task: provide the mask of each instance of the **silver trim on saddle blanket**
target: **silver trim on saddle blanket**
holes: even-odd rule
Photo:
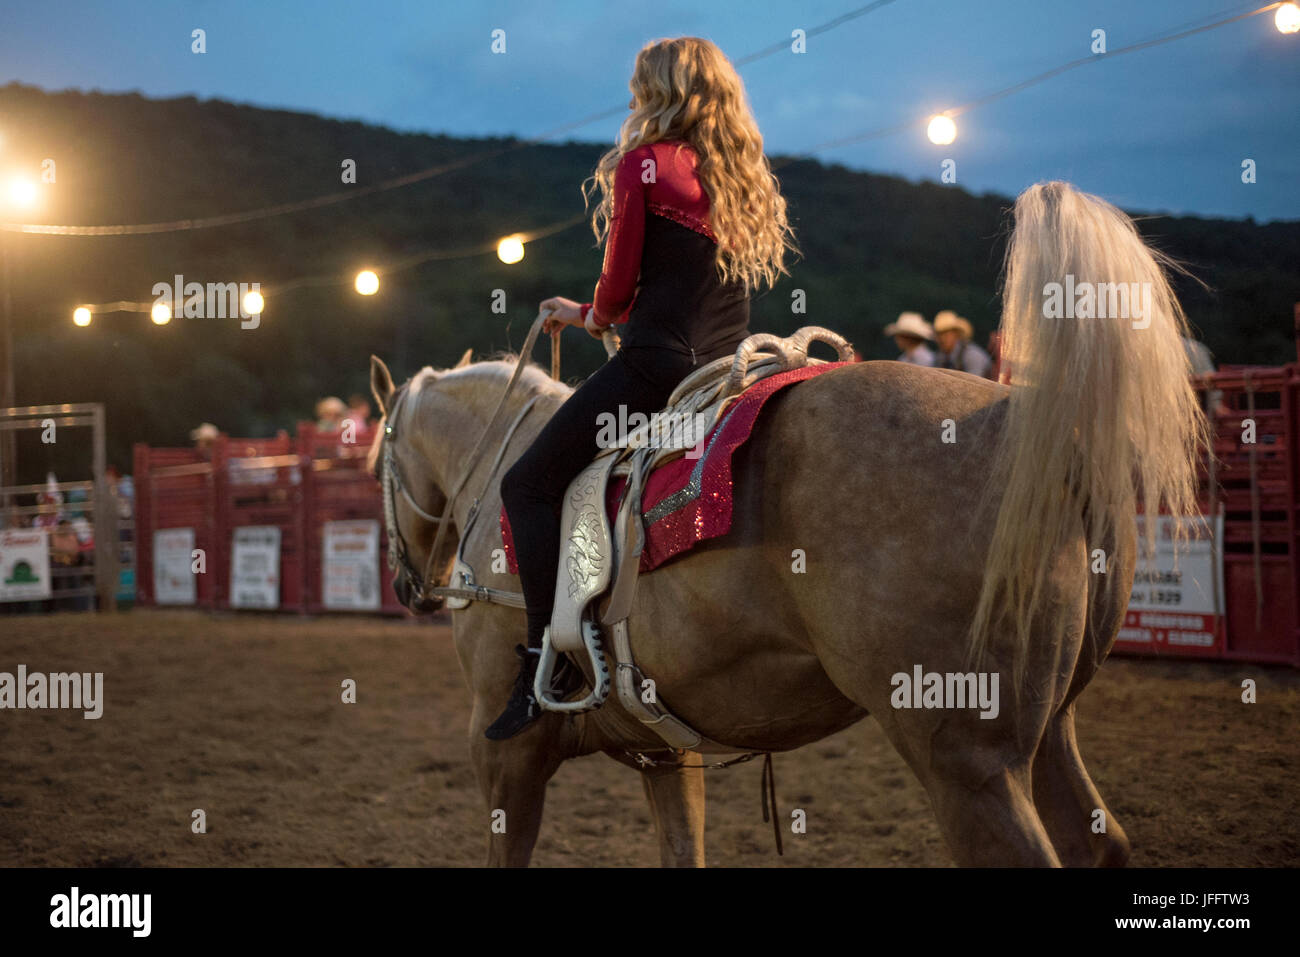
[[[627,622],[638,574],[646,520],[641,511],[644,481],[655,467],[690,450],[680,444],[682,422],[704,422],[706,432],[718,424],[739,394],[766,376],[826,361],[807,356],[808,344],[817,340],[835,347],[840,362],[853,359],[853,348],[841,335],[810,325],[784,339],[763,332],[746,338],[732,358],[725,357],[698,369],[676,387],[665,410],[629,436],[625,447],[602,450],[568,487],[561,519],[561,552],[551,625],[546,631],[533,692],[543,710],[572,713],[594,710],[605,702],[611,684],[601,628],[611,631],[617,678],[615,685],[622,707],[674,749],[732,750],[714,745],[671,714],[661,701],[643,703],[635,678],[644,677],[633,661]],[[581,701],[556,701],[549,692],[558,655],[567,651],[588,659],[595,686]],[[607,485],[614,474],[630,477],[616,513],[613,535],[605,506]],[[612,598],[598,625],[597,605],[607,592]],[[694,467],[691,480],[698,484],[707,450]]]

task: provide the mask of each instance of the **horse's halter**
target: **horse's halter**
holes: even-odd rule
[[[387,564],[390,570],[402,570],[412,599],[424,596],[424,578],[411,562],[406,544],[397,522],[394,491],[400,493],[412,510],[421,517],[439,527],[443,522],[444,518],[429,514],[414,500],[402,479],[396,463],[394,444],[397,437],[394,425],[402,404],[408,393],[407,387],[403,386],[385,420],[384,444],[380,477],[384,517],[388,542]]]
[[[461,478],[447,495],[443,513],[440,517],[425,512],[413,499],[403,483],[397,468],[393,449],[396,439],[395,424],[409,388],[403,385],[386,420],[380,479],[388,545],[388,566],[395,571],[400,568],[409,587],[412,602],[433,597],[482,600],[524,608],[523,594],[504,592],[482,586],[459,588],[430,580],[430,573],[451,522],[452,508],[486,449],[486,442],[502,419],[509,399],[521,375],[546,318],[550,315],[549,311],[539,315],[531,327],[513,372],[490,420],[468,458]],[[438,529],[423,574],[417,571],[411,561],[396,521],[394,489],[398,491],[417,514],[436,525]],[[522,407],[505,433],[486,479],[483,491],[474,501],[460,536],[456,566],[462,565],[460,552],[468,538],[481,502],[491,487],[491,482],[518,427],[543,394],[537,393]],[[559,358],[558,338],[552,338],[552,375],[559,379]],[[607,339],[607,349],[613,343]]]

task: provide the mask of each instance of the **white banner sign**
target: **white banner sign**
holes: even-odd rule
[[[1156,646],[1164,644],[1175,646],[1213,647],[1216,641],[1215,624],[1223,609],[1223,563],[1221,546],[1223,527],[1222,515],[1216,516],[1213,524],[1203,515],[1179,518],[1162,515],[1157,516],[1155,552],[1148,559],[1143,515],[1138,517],[1138,539],[1139,557],[1125,623],[1119,634],[1120,641]],[[1186,536],[1178,549],[1176,563],[1173,541],[1179,522],[1184,528]]]
[[[323,524],[322,561],[322,583],[323,605],[330,609],[376,610],[381,604],[379,584],[379,525],[376,520],[327,522]]]
[[[1222,516],[1217,516],[1213,527],[1205,516],[1177,518],[1160,514],[1156,519],[1155,553],[1148,559],[1143,515],[1138,517],[1138,542],[1139,554],[1129,610],[1213,615],[1221,611],[1222,552],[1213,545],[1222,537]],[[1175,560],[1173,541],[1179,523],[1183,526],[1185,537]]]
[[[47,534],[44,528],[12,529],[0,532],[0,601],[40,600],[51,597],[51,580]]]
[[[281,529],[275,526],[247,526],[235,528],[232,533],[230,604],[232,608],[277,609],[280,602],[280,565]]]
[[[154,531],[153,557],[154,601],[160,605],[192,605],[196,603],[196,584],[192,566],[195,537],[193,528],[173,528]]]

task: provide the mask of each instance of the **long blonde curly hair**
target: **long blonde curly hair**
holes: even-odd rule
[[[602,197],[592,216],[592,227],[598,242],[606,240],[612,215],[614,175],[622,157],[632,149],[663,140],[683,140],[691,144],[698,158],[698,173],[711,202],[710,223],[718,242],[716,260],[722,282],[741,281],[749,291],[773,285],[781,274],[789,274],[784,264],[786,250],[797,252],[778,183],[763,152],[763,141],[749,106],[741,79],[730,62],[713,42],[695,36],[651,41],[638,52],[630,87],[636,104],[621,128],[617,144],[601,157],[592,175],[582,186],[587,201],[598,186]]]

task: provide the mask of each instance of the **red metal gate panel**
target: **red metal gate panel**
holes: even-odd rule
[[[366,457],[375,437],[374,429],[340,432],[321,432],[310,423],[299,423],[297,447],[302,456],[310,456],[311,467],[308,473],[306,502],[306,582],[307,610],[314,613],[325,611],[323,590],[323,539],[325,522],[364,520],[377,522],[379,532],[378,574],[380,583],[381,613],[401,616],[408,613],[393,591],[390,573],[386,567],[387,538],[383,523],[381,494],[377,481],[365,467]]]
[[[1296,607],[1300,584],[1300,502],[1300,364],[1277,368],[1229,368],[1198,381],[1211,419],[1213,462],[1206,458],[1201,465],[1201,509],[1206,516],[1222,511],[1224,526],[1222,541],[1224,613],[1212,646],[1153,646],[1127,641],[1116,642],[1117,651],[1159,653],[1300,665],[1300,608]],[[1126,624],[1135,625],[1137,616],[1151,613],[1128,613]]]
[[[207,573],[196,577],[195,588],[196,604],[201,607],[214,607],[218,589],[213,560],[219,552],[219,532],[215,507],[215,471],[211,462],[195,449],[153,449],[137,443],[134,447],[134,474],[136,538],[136,600],[143,605],[157,604],[154,592],[154,535],[156,531],[174,528],[194,528],[194,548],[205,552]]]
[[[304,588],[304,508],[305,499],[303,475],[311,463],[296,454],[272,454],[224,458],[219,467],[217,506],[221,545],[218,606],[230,608],[230,568],[232,553],[232,537],[236,528],[251,526],[272,526],[280,529],[280,611],[305,611]]]

